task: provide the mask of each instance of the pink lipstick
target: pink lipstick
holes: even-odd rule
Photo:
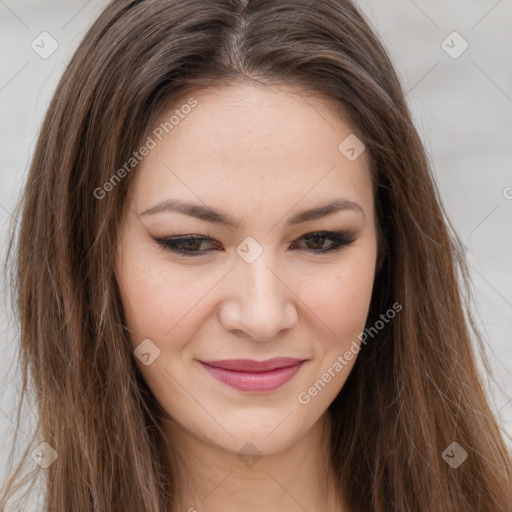
[[[290,380],[294,374],[298,372],[302,364],[306,360],[294,358],[283,358],[279,357],[263,361],[259,361],[242,359],[210,361],[199,361],[202,365],[212,376],[228,385],[242,391],[257,392],[271,391],[280,387]]]

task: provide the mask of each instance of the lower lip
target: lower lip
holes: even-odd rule
[[[301,367],[302,363],[298,363],[294,365],[269,371],[261,372],[245,372],[229,370],[211,366],[201,362],[202,366],[214,377],[224,383],[232,387],[242,391],[255,392],[262,392],[276,390],[290,380],[293,376]]]

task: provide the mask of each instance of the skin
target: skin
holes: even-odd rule
[[[121,230],[116,270],[133,349],[148,338],[161,352],[148,366],[135,358],[145,380],[167,414],[164,429],[179,458],[180,510],[215,511],[253,511],[346,510],[338,500],[330,470],[328,438],[331,422],[327,409],[342,387],[355,363],[355,356],[307,404],[299,403],[298,394],[308,390],[349,348],[363,330],[369,308],[377,258],[377,229],[367,151],[351,162],[337,148],[354,130],[321,99],[300,94],[290,87],[260,87],[238,84],[224,87],[212,87],[193,95],[199,104],[143,159],[137,170]],[[258,394],[235,390],[211,376],[197,360],[246,358],[260,361],[280,356],[308,359],[290,381],[273,391]],[[179,198],[225,212],[241,223],[236,229],[167,210],[146,215],[142,213],[169,198]],[[349,209],[289,227],[285,221],[294,214],[340,197],[358,203],[365,213]],[[190,257],[174,254],[155,242],[155,238],[198,234],[214,240],[185,246],[203,253]],[[354,230],[356,240],[339,250],[321,254],[313,251],[333,245],[332,238],[306,241],[303,236],[313,231]],[[263,252],[250,264],[235,251],[248,235],[256,240]],[[254,464],[236,455],[249,441],[262,457]],[[155,126],[168,119],[177,106],[162,113]]]

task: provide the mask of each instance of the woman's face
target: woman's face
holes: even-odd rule
[[[135,179],[122,229],[116,270],[136,362],[156,398],[181,431],[210,444],[236,453],[249,442],[262,454],[278,453],[299,440],[320,419],[347,379],[356,359],[345,355],[357,353],[369,308],[377,256],[377,238],[368,155],[353,137],[351,127],[316,97],[297,95],[289,88],[259,88],[239,85],[205,90],[162,114],[149,135]],[[267,365],[258,367],[256,363],[276,358]],[[186,251],[186,256],[172,249]]]

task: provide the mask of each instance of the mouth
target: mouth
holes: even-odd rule
[[[291,379],[300,369],[302,365],[306,360],[295,358],[275,358],[264,361],[259,361],[243,359],[211,361],[199,361],[204,368],[216,379],[232,387],[242,391],[251,392],[262,392],[271,391],[279,388]]]

